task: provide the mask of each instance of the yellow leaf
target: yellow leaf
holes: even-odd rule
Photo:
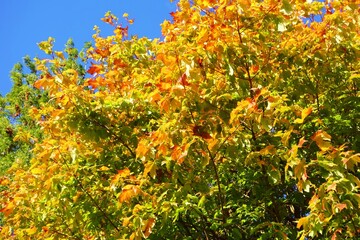
[[[129,225],[131,217],[127,217],[123,218],[123,224],[122,225],[123,227],[127,227]]]
[[[65,59],[63,52],[59,51],[55,51],[56,56],[62,59]]]
[[[319,129],[311,138],[312,140],[316,142],[317,146],[323,151],[325,151],[331,148],[332,147],[331,142],[331,136],[324,131],[320,130]]]
[[[301,179],[304,181],[308,178],[308,176],[306,172],[306,163],[304,159],[302,160],[301,160],[299,164],[294,168],[294,173],[296,178]]]
[[[32,235],[36,233],[37,232],[37,228],[34,226],[28,229],[26,229],[27,234]]]
[[[215,147],[218,142],[218,139],[214,138],[211,138],[208,142],[208,146],[209,150],[211,150]]]
[[[264,148],[260,150],[260,154],[263,155],[272,155],[276,153],[276,149],[275,149],[274,145],[269,145]]]
[[[153,162],[147,162],[145,165],[145,167],[143,175],[146,176],[147,176],[148,173],[152,178],[154,178],[156,177],[156,170],[157,168],[155,163]]]
[[[308,222],[308,218],[306,217],[302,217],[304,218],[301,218],[298,220],[297,227],[299,230],[303,225],[303,228],[307,228]]]
[[[36,175],[40,174],[44,172],[41,168],[33,168],[32,170],[31,168],[31,173],[35,174]]]
[[[111,169],[105,166],[103,166],[101,167],[97,170],[102,171],[107,171]]]
[[[311,114],[312,110],[312,107],[308,107],[310,108],[303,109],[301,114],[301,118],[304,120],[307,116]]]
[[[311,114],[312,110],[312,107],[308,107],[310,108],[303,109],[301,113],[301,119],[299,118],[294,121],[294,123],[300,124],[303,123],[305,118],[310,114]]]
[[[285,132],[282,136],[281,142],[286,146],[288,145],[288,142],[290,138],[291,134],[293,131],[293,127],[291,126],[289,130]]]

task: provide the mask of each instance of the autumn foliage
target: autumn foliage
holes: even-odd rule
[[[98,28],[93,37],[94,44],[86,52],[86,74],[66,65],[68,54],[54,51],[51,38],[39,45],[50,57],[36,60],[36,68],[39,78],[32,86],[48,96],[48,100],[39,106],[33,106],[28,112],[41,129],[43,136],[32,148],[33,156],[28,166],[13,165],[2,178],[1,211],[4,217],[1,233],[3,238],[32,239],[318,239],[360,239],[360,156],[359,97],[360,61],[360,5],[352,1],[248,0],[179,0],[177,11],[172,13],[172,21],[163,21],[162,26],[163,40],[132,37],[127,36],[128,24],[132,23],[127,16],[121,21],[109,13],[102,19],[114,28],[114,34],[104,38]],[[29,137],[23,137],[19,132],[18,141],[28,141]]]

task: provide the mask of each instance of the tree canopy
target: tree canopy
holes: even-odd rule
[[[52,37],[38,45],[49,57],[42,59],[26,60],[32,71],[31,80],[24,84],[19,65],[15,67],[14,89],[10,95],[1,99],[2,119],[7,119],[0,129],[11,140],[1,139],[1,156],[14,163],[1,177],[2,237],[24,239],[302,239],[360,239],[360,163],[359,90],[360,68],[360,7],[352,1],[248,0],[179,0],[177,11],[172,13],[172,21],[162,22],[162,40],[128,36],[127,30],[133,21],[126,13],[121,21],[109,12],[102,19],[115,29],[112,36],[103,36],[97,28],[91,44],[80,54],[70,42],[64,51],[54,51]],[[25,156],[16,154],[23,145],[32,151]]]

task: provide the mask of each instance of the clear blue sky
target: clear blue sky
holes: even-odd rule
[[[98,25],[104,34],[111,34],[112,28],[104,23],[100,20],[108,10],[120,18],[125,12],[129,14],[129,18],[133,18],[136,22],[130,26],[129,33],[132,35],[145,36],[151,38],[157,38],[161,37],[161,31],[160,24],[166,19],[171,19],[170,12],[175,11],[176,7],[175,1],[171,4],[169,0],[63,0],[59,1],[43,0],[2,0],[0,9],[0,94],[4,95],[10,90],[12,83],[9,76],[9,73],[15,63],[20,62],[25,55],[30,55],[30,57],[35,57],[43,54],[36,44],[45,40],[50,36],[55,38],[55,50],[63,50],[66,41],[71,37],[74,41],[76,47],[81,48],[84,42],[92,40],[93,29],[94,25]]]

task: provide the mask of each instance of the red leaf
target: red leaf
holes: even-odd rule
[[[178,83],[184,86],[188,86],[191,84],[187,81],[187,77],[186,73],[183,73],[181,77],[178,79]]]
[[[204,139],[210,139],[212,138],[210,134],[204,131],[201,126],[195,125],[192,130],[194,135],[197,136],[202,137]]]
[[[101,65],[97,65],[93,64],[91,66],[87,71],[88,73],[92,75],[96,73],[98,74],[102,69],[103,67]]]

